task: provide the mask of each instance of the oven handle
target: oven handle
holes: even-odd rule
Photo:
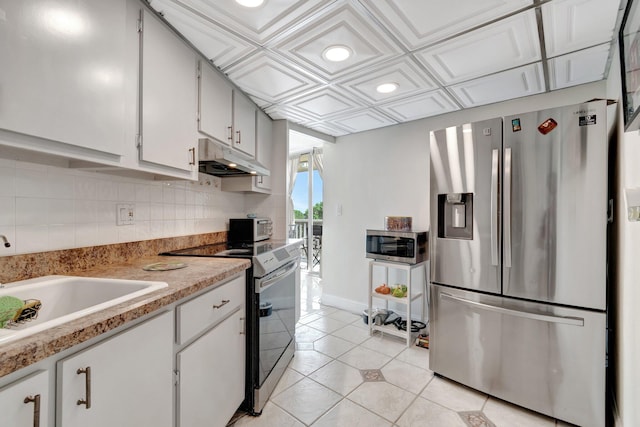
[[[265,277],[260,279],[256,279],[255,284],[255,292],[260,293],[264,291],[271,286],[277,282],[294,273],[298,268],[298,260],[294,260]]]

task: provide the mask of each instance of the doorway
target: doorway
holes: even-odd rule
[[[322,276],[322,241],[324,232],[323,215],[323,181],[322,146],[325,141],[290,129],[289,134],[289,205],[288,217],[290,226],[289,237],[303,239],[302,250],[301,268],[311,275]]]

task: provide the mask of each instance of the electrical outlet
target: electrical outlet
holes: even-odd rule
[[[116,213],[117,217],[117,226],[124,225],[133,225],[135,217],[134,216],[134,204],[118,204]]]

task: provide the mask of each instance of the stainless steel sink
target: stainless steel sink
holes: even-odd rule
[[[35,319],[0,329],[0,344],[16,339],[21,338],[101,310],[169,286],[164,282],[66,276],[55,276],[42,277],[5,284],[0,290],[0,296],[8,295],[24,300],[36,299],[41,301],[42,305]]]

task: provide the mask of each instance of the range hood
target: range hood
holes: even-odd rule
[[[202,138],[198,140],[199,144],[199,172],[220,177],[239,176],[253,175],[260,176],[270,176],[269,170],[256,160],[249,157],[229,147],[223,145],[209,138]]]

